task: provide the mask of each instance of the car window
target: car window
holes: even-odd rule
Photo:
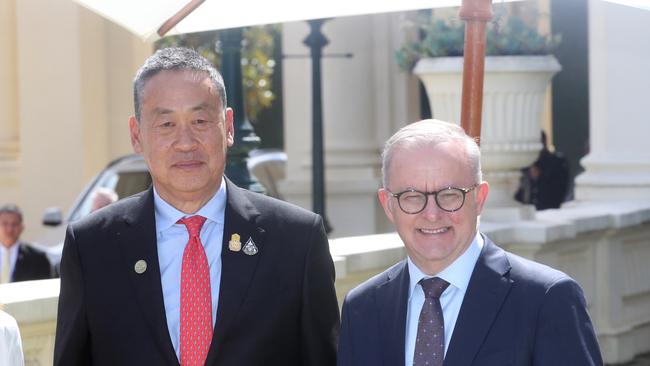
[[[80,203],[71,214],[69,220],[74,221],[83,217],[90,213],[92,202],[92,194],[96,188],[103,187],[111,189],[117,193],[119,200],[145,190],[151,185],[151,177],[148,171],[128,171],[116,172],[111,170],[107,170],[95,181],[90,189],[88,189]]]
[[[116,183],[112,188],[117,194],[120,199],[127,197],[140,192],[146,189],[150,186],[152,181],[149,172],[122,172],[118,174],[119,178]]]

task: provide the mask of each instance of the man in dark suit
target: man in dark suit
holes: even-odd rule
[[[142,193],[115,203],[68,226],[61,266],[61,285],[54,360],[55,365],[297,365],[335,365],[339,315],[334,286],[334,268],[321,218],[317,215],[283,202],[238,188],[223,176],[227,148],[233,144],[233,111],[227,107],[223,79],[207,60],[188,49],[172,48],[158,51],[145,62],[134,80],[135,115],[129,121],[132,145],[146,159],[154,186]]]
[[[11,204],[0,206],[0,283],[17,282],[31,280],[46,279],[51,277],[51,265],[45,253],[22,242],[19,239],[24,229],[22,212],[18,206]]]
[[[377,194],[388,217],[395,225],[409,255],[406,259],[349,292],[344,303],[338,355],[338,365],[427,365],[431,366],[480,365],[603,365],[592,324],[587,313],[583,292],[577,283],[564,273],[506,252],[478,231],[478,219],[488,194],[488,184],[482,180],[479,147],[458,125],[426,119],[404,127],[387,141],[383,154],[383,186]]]

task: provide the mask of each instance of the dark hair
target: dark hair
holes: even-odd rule
[[[165,48],[157,51],[145,61],[143,65],[138,71],[134,80],[133,85],[135,117],[140,123],[141,111],[141,101],[144,88],[147,81],[161,71],[166,70],[190,70],[208,73],[220,97],[222,108],[227,108],[227,100],[225,87],[222,76],[210,62],[210,61],[193,50],[186,48]]]
[[[23,219],[23,215],[22,212],[18,206],[14,204],[6,204],[2,206],[0,206],[0,214],[7,213],[15,214],[19,217],[19,221],[22,223]]]

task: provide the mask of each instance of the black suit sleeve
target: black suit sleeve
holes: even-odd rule
[[[562,366],[603,365],[602,359],[593,327],[586,309],[586,302],[582,290],[576,282],[566,277],[550,285],[548,289],[538,316],[538,329],[535,336],[535,344],[533,365],[553,365]]]
[[[84,284],[78,246],[72,228],[68,226],[61,263],[61,283],[59,299],[54,356],[54,366],[90,365],[90,336],[88,328],[84,298]]]
[[[302,365],[336,365],[336,344],[338,339],[339,317],[338,305],[334,286],[335,274],[334,266],[329,250],[329,243],[320,216],[316,216],[311,231],[311,237],[306,241],[310,244],[304,271],[302,309],[301,319],[302,345]]]

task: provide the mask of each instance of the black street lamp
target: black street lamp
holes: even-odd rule
[[[234,112],[235,143],[228,151],[226,170],[226,176],[239,186],[258,193],[265,193],[264,188],[250,173],[247,167],[249,152],[260,145],[260,139],[255,133],[252,125],[247,119],[244,106],[244,94],[242,80],[241,57],[242,28],[225,29],[220,32],[222,51],[221,69],[228,97],[228,106],[232,108]]]
[[[321,29],[325,19],[308,20],[311,31],[303,43],[310,47],[312,66],[312,199],[313,211],[323,217],[326,232],[329,233],[332,229],[327,218],[326,211],[326,198],[325,180],[323,120],[322,105],[321,68],[322,48],[330,42],[327,39],[323,34]]]

